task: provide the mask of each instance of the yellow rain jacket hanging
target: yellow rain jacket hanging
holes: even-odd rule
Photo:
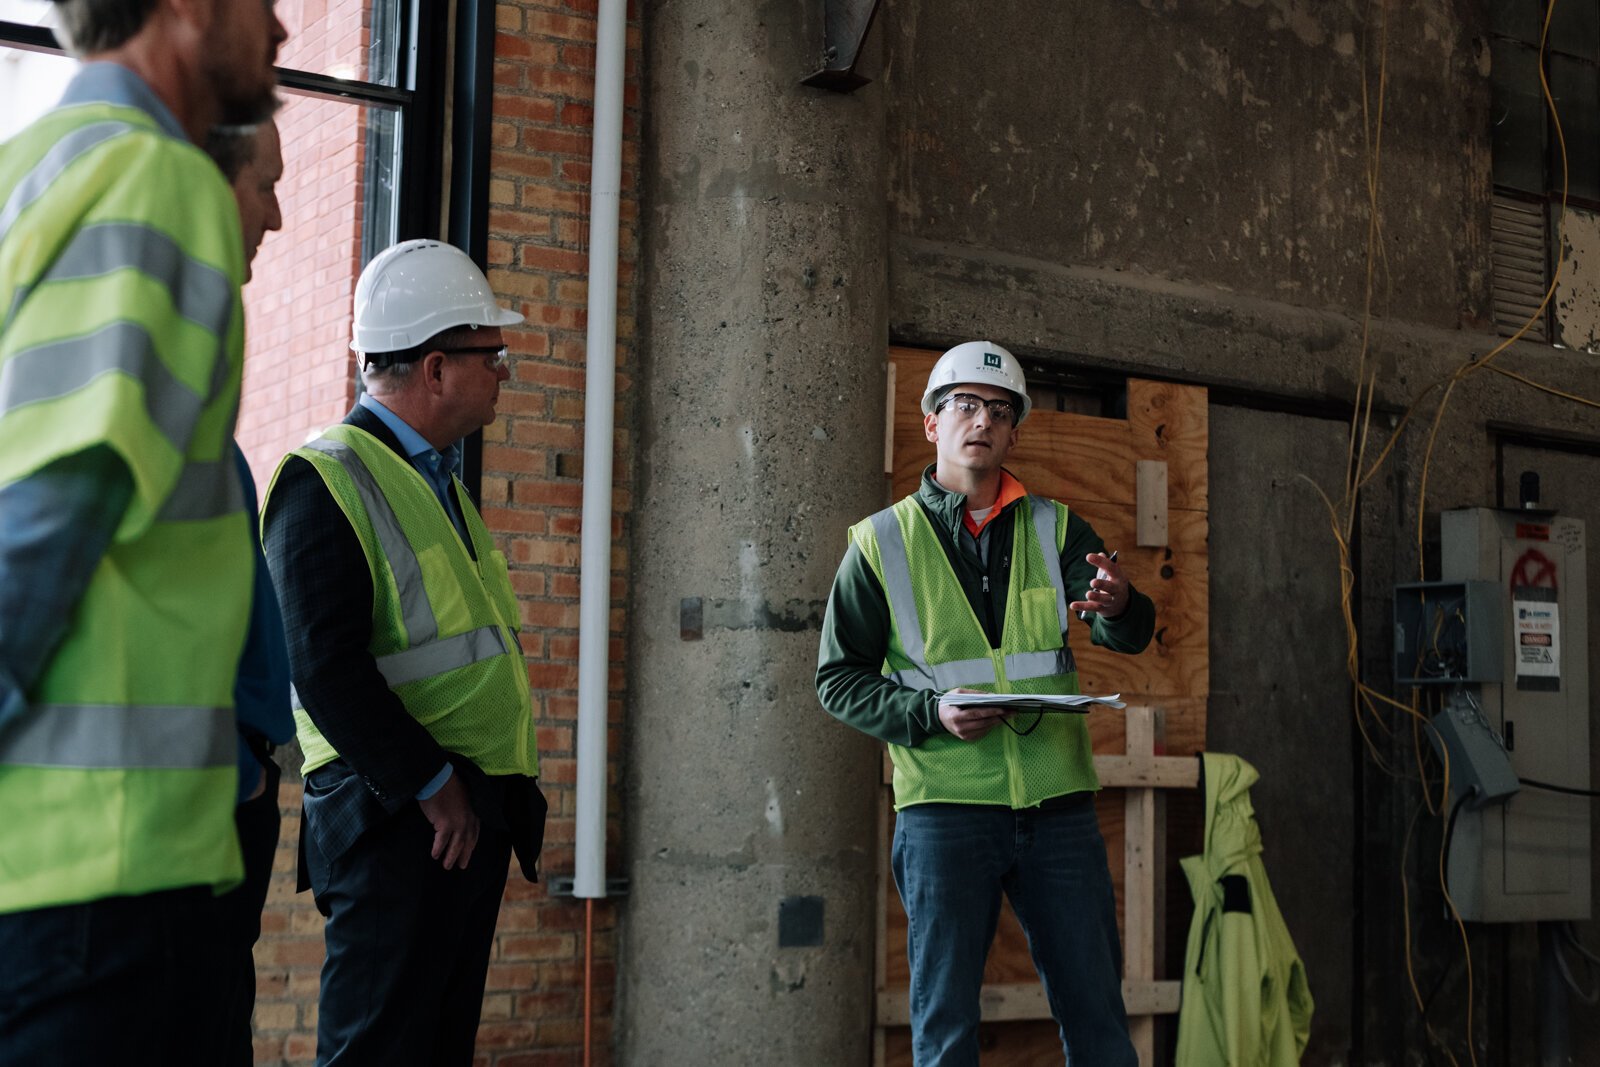
[[[1177,1067],[1284,1067],[1297,1064],[1308,1042],[1313,1004],[1303,966],[1270,889],[1260,857],[1262,846],[1248,791],[1260,776],[1250,764],[1236,756],[1204,754],[1205,832],[1203,854],[1181,860],[1196,905],[1187,943],[1176,1059]]]

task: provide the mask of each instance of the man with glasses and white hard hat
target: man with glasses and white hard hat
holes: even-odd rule
[[[459,440],[495,420],[499,385],[509,377],[503,329],[523,319],[498,305],[482,272],[463,252],[447,244],[419,239],[384,250],[365,268],[356,286],[353,340],[367,391],[342,423],[284,459],[264,506],[264,541],[285,617],[305,780],[299,879],[327,918],[318,1025],[318,1064],[470,1065],[492,938],[512,850],[533,880],[546,806],[539,792],[529,685],[519,640],[520,616],[507,565],[455,471]]]
[[[894,875],[907,913],[914,1057],[919,1067],[977,1067],[981,977],[1005,893],[1025,931],[1070,1063],[1112,1067],[1136,1064],[1121,994],[1121,957],[1111,879],[1092,799],[1098,786],[1084,717],[960,704],[961,693],[1073,694],[1079,689],[1067,632],[1074,612],[1086,619],[1089,641],[1120,652],[1139,653],[1153,634],[1155,614],[1150,598],[1135,591],[1090,525],[1061,503],[1032,495],[1003,466],[1031,406],[1022,369],[1010,351],[989,341],[972,341],[951,348],[936,363],[922,398],[925,434],[938,453],[916,493],[852,527],[824,620],[817,675],[818,697],[832,715],[891,746],[897,816],[893,848]]]

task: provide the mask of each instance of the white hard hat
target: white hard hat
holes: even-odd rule
[[[925,415],[932,413],[936,402],[952,386],[963,384],[987,384],[1008,390],[1018,397],[1021,405],[1016,424],[1024,420],[1032,407],[1020,363],[1006,348],[989,341],[970,341],[958,345],[945,352],[933,367],[921,400],[921,409]]]
[[[364,353],[396,352],[418,346],[445,330],[461,326],[507,326],[523,322],[523,316],[497,304],[486,277],[466,253],[450,244],[419,238],[397,244],[376,255],[362,272],[355,288],[352,349]]]

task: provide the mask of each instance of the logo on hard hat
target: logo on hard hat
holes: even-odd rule
[[[1003,369],[1002,357],[996,353],[986,352],[984,355],[984,368]]]

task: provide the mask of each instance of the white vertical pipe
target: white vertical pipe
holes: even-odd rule
[[[574,895],[583,898],[606,897],[607,728],[612,500],[618,241],[626,22],[626,0],[601,0],[598,11],[591,186],[586,367],[586,394],[581,547],[575,853]]]

